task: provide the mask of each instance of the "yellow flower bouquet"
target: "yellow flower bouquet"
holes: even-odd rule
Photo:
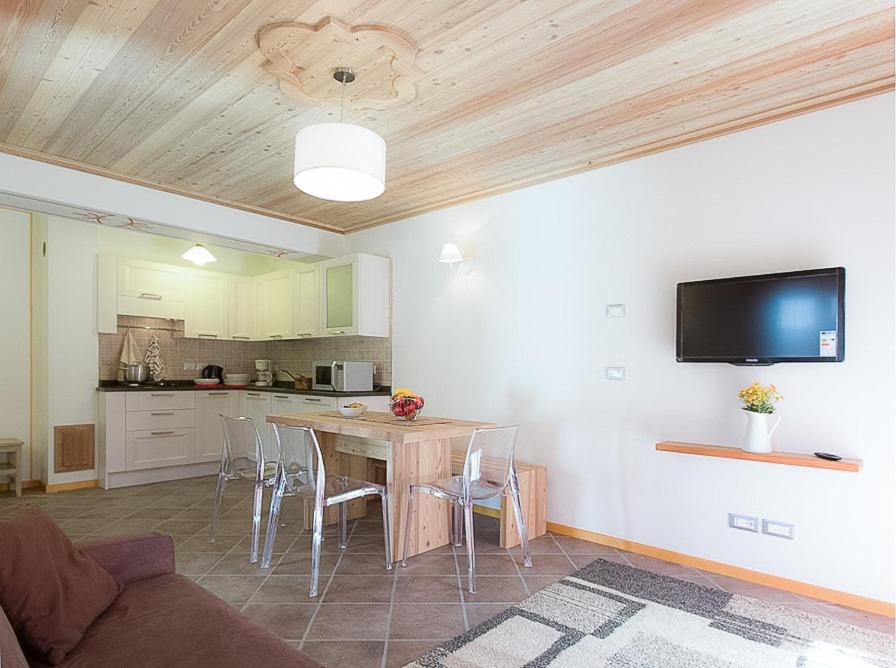
[[[763,386],[758,383],[754,383],[749,386],[740,390],[737,396],[743,404],[743,409],[748,411],[765,414],[772,414],[775,410],[775,402],[784,399],[778,392],[774,384]]]

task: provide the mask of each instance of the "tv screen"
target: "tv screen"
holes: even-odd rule
[[[845,269],[843,267],[680,283],[677,287],[677,335],[676,354],[678,362],[725,362],[734,364],[757,365],[781,362],[841,362],[844,357],[844,301]]]

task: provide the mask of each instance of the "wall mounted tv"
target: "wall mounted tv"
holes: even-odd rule
[[[841,362],[844,358],[844,312],[845,268],[840,267],[680,283],[677,287],[677,322],[676,357],[678,362],[720,362],[741,365],[766,365],[782,362]]]

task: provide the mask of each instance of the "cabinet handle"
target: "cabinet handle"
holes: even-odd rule
[[[245,336],[233,335],[231,338],[235,340],[246,340],[246,341],[250,340],[250,336]]]
[[[281,399],[288,399],[291,398],[287,395],[274,395],[274,398]]]
[[[211,396],[229,396],[230,392],[223,391],[219,391],[217,392],[209,392],[208,395]]]
[[[153,416],[173,416],[175,412],[151,412],[152,417]]]
[[[259,397],[262,395],[258,393],[248,393],[247,391],[246,396],[253,397]]]
[[[151,300],[155,300],[157,301],[162,299],[162,296],[157,294],[151,293],[140,293],[139,298]]]
[[[303,397],[303,401],[307,402],[311,402],[320,403],[322,399],[318,398],[305,397],[304,399]]]
[[[150,396],[157,397],[167,397],[174,396],[173,393],[150,393]]]
[[[343,330],[329,330],[329,333],[332,335],[338,335],[345,334],[345,331]]]
[[[270,335],[269,338],[274,339],[282,339],[283,337],[283,335]]]
[[[198,338],[210,338],[214,339],[218,338],[218,334],[200,334],[199,333]]]
[[[173,431],[152,431],[151,434],[152,436],[171,435],[175,434],[175,432]]]

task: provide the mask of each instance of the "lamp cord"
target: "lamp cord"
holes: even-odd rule
[[[341,87],[340,110],[340,123],[344,123],[344,94],[345,92],[346,82],[344,78],[341,83],[342,83]]]

